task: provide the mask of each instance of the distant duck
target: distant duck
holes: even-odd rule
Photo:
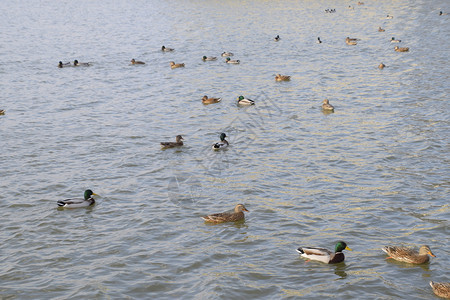
[[[238,97],[237,102],[238,105],[247,106],[253,105],[256,103],[252,100],[244,97],[245,96],[242,96],[242,95]]]
[[[202,59],[204,61],[212,61],[217,60],[217,57],[213,57],[209,56],[211,57],[203,56]]]
[[[364,5],[364,2],[359,2],[356,4],[360,5]]]
[[[381,63],[378,65],[379,70],[380,69],[384,69],[386,67],[385,64]]]
[[[183,137],[181,135],[177,135],[176,138],[176,142],[161,142],[162,149],[172,148],[177,147],[183,146]]]
[[[387,14],[386,19],[393,19],[393,16],[389,15],[388,16]]]
[[[134,64],[132,65],[137,64],[145,64],[145,62],[141,61],[137,61],[133,58],[131,61],[131,64]]]
[[[380,27],[378,28],[378,32],[385,32],[385,29],[384,29]]]
[[[439,14],[440,16],[444,15],[448,15],[448,13],[443,13],[443,11],[440,11]]]
[[[284,75],[276,74],[275,79],[277,81],[290,81],[290,77],[292,76]]]
[[[354,7],[350,5],[349,4],[348,9],[352,9],[353,11]]]
[[[409,47],[401,47],[395,46],[394,49],[395,51],[400,52],[407,52],[409,51]]]
[[[244,211],[248,213],[248,211],[243,204],[237,204],[232,212],[226,212],[213,214],[202,217],[202,219],[206,222],[213,223],[234,222],[241,221],[245,219]]]
[[[329,101],[328,99],[324,99],[323,101],[322,108],[324,111],[328,111],[332,112],[334,111],[334,107],[330,104],[329,105]]]
[[[175,62],[171,61],[170,63],[170,67],[173,69],[183,67],[185,67],[185,64],[183,63],[178,63],[176,64]]]
[[[92,192],[93,191],[89,189],[84,192],[84,199],[71,199],[61,200],[57,201],[57,205],[60,207],[67,208],[77,208],[93,206],[95,203],[95,199],[91,197],[94,196],[98,196],[98,195]]]
[[[0,109],[0,115],[4,115],[5,114],[5,110]]]
[[[434,293],[436,295],[443,298],[450,299],[450,282],[444,283],[439,283],[431,281],[429,282],[430,286],[431,286]]]
[[[58,66],[60,68],[66,67],[70,67],[71,66],[70,62],[64,63],[61,62],[63,61],[59,61]]]
[[[211,104],[220,102],[223,99],[219,98],[207,98],[209,97],[205,95],[204,97],[203,95],[202,102],[204,104]]]
[[[73,64],[75,67],[78,66],[91,66],[91,65],[90,63],[86,63],[82,62],[83,63],[78,62],[78,60],[74,60]]]
[[[345,242],[339,241],[335,246],[335,251],[333,252],[329,250],[324,248],[310,247],[299,247],[296,251],[301,254],[302,257],[307,258],[311,260],[314,260],[329,264],[339,263],[344,261],[345,257],[342,251],[347,250],[352,251]]]
[[[235,55],[234,54],[230,52],[224,52],[220,55],[223,57],[227,57]]]
[[[347,45],[357,45],[357,41],[360,40],[356,38],[352,38],[346,37],[345,41]]]
[[[396,37],[392,37],[390,41],[392,43],[398,43],[402,41],[394,38]]]
[[[320,38],[320,37],[317,38],[317,42],[318,44],[322,43],[322,42]]]
[[[435,257],[435,255],[430,250],[429,246],[424,245],[419,248],[419,251],[409,247],[397,246],[386,246],[382,248],[382,252],[383,251],[390,256],[385,259],[393,258],[392,259],[403,262],[414,264],[421,264],[426,263],[430,260],[428,255]]]
[[[165,52],[171,52],[175,50],[172,48],[168,48],[163,45],[161,48],[162,51]]]
[[[278,42],[281,38],[280,37],[278,34],[274,39],[274,41]]]
[[[231,60],[230,57],[227,57],[225,62],[229,64],[240,64],[240,60]]]
[[[218,150],[226,148],[229,144],[229,143],[226,139],[225,141],[225,137],[227,137],[225,133],[221,133],[220,138],[220,142],[218,142],[212,145],[212,149],[214,150]]]

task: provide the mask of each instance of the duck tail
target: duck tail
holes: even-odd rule
[[[63,200],[59,200],[58,202],[57,200],[57,205],[61,207],[65,206],[66,204]]]

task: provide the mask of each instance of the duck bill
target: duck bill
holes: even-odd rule
[[[352,249],[347,246],[346,246],[345,250],[352,251],[354,251]]]
[[[243,211],[249,212],[250,211],[245,208],[243,208]]]
[[[437,257],[430,251],[429,250],[428,254],[433,257]]]
[[[94,193],[91,195],[98,196],[100,196],[98,194]]]

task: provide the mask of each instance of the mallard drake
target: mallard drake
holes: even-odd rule
[[[172,48],[168,48],[163,45],[161,48],[162,51],[165,52],[171,52],[175,50]]]
[[[213,98],[215,97],[209,98],[205,95],[204,97],[203,95],[202,102],[204,104],[211,104],[220,102],[223,99],[219,98]]]
[[[324,99],[323,101],[322,108],[325,111],[334,111],[334,107],[330,104],[329,105],[329,101],[328,99]]]
[[[388,14],[386,17],[386,19],[393,19],[393,16],[392,16]]]
[[[398,261],[405,262],[413,264],[421,264],[425,263],[429,261],[428,255],[435,257],[435,256],[427,245],[425,245],[420,247],[418,253],[417,250],[412,248],[399,246],[386,246],[382,248],[382,252],[383,251],[390,256],[385,259],[391,258]]]
[[[385,32],[385,29],[384,29],[380,27],[378,28],[378,32]]]
[[[322,42],[320,38],[320,37],[317,38],[317,42],[318,44],[322,43]]]
[[[225,133],[221,133],[220,138],[220,142],[213,144],[212,148],[213,150],[217,150],[226,148],[229,144],[229,143],[226,139],[225,141],[225,137],[227,137]]]
[[[211,57],[203,56],[202,59],[204,61],[212,61],[217,60],[217,57]]]
[[[394,38],[396,37],[392,37],[390,41],[392,43],[398,43],[402,41]]]
[[[60,207],[67,208],[77,208],[93,206],[95,203],[95,199],[91,197],[94,196],[98,196],[97,194],[93,193],[93,191],[89,189],[84,192],[84,199],[71,199],[61,200],[57,201],[57,205]]]
[[[352,9],[353,11],[354,7],[350,5],[349,4],[348,9]]]
[[[378,65],[379,70],[380,69],[382,69],[386,67],[385,64],[381,63]]]
[[[315,260],[323,262],[328,264],[339,263],[344,261],[345,257],[342,251],[347,250],[352,251],[345,242],[340,241],[335,245],[335,249],[334,253],[329,250],[324,248],[310,247],[299,247],[296,251],[302,255],[300,256],[307,258],[311,260]]]
[[[70,67],[71,66],[70,62],[64,63],[61,61],[59,61],[58,66],[60,68],[66,67]]]
[[[240,60],[231,60],[231,58],[229,57],[227,57],[225,62],[229,64],[239,64],[240,62]]]
[[[237,100],[237,104],[239,105],[246,106],[253,105],[256,103],[252,100],[244,97],[245,96],[241,96],[243,95],[239,96]]]
[[[131,61],[131,64],[134,64],[132,65],[137,64],[145,64],[145,62],[141,61],[137,61],[133,58]]]
[[[274,41],[278,42],[281,38],[280,37],[278,34],[274,39]]]
[[[440,16],[444,15],[448,15],[448,13],[443,13],[443,11],[440,11],[439,14]]]
[[[176,142],[161,142],[162,149],[172,148],[176,147],[183,146],[183,141],[182,143],[183,137],[181,135],[177,135],[176,138]]]
[[[289,81],[291,76],[285,75],[276,74],[275,76],[275,80],[278,81]]]
[[[243,204],[237,204],[234,209],[234,211],[232,211],[208,215],[207,216],[203,216],[202,219],[206,222],[215,223],[232,222],[241,221],[245,219],[244,211],[249,212],[245,207]]]
[[[84,66],[88,67],[86,66],[91,66],[91,63],[87,62],[89,63],[80,62],[82,63],[78,62],[78,60],[74,60],[73,64],[75,67],[80,66]]]
[[[224,52],[220,55],[223,57],[227,57],[235,55],[234,54],[230,52]]]
[[[170,65],[172,69],[176,68],[185,67],[185,64],[183,63],[177,63],[176,65],[176,63],[172,61],[171,60]]]
[[[395,51],[400,52],[407,52],[409,51],[409,47],[401,47],[395,46],[394,49]]]
[[[434,293],[436,295],[443,298],[450,299],[450,282],[448,283],[439,283],[431,281],[429,282],[430,286],[431,286]]]
[[[5,110],[0,109],[0,115],[4,115],[5,114]]]

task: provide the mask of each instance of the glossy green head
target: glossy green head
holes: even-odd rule
[[[230,61],[231,59],[232,58],[228,57],[227,56],[226,61]]]
[[[90,198],[91,198],[92,195],[97,195],[91,190],[89,189],[85,191],[84,195],[84,199],[87,200]]]
[[[244,99],[244,96],[239,96],[238,99],[238,101],[240,101]]]
[[[221,133],[220,137],[221,141],[224,141],[226,136],[226,134],[225,133]]]
[[[353,250],[349,248],[345,242],[341,241],[337,242],[337,243],[335,247],[335,252],[342,252],[343,250],[347,250],[351,251]]]
[[[207,56],[203,56],[203,60],[206,60],[207,58]]]

